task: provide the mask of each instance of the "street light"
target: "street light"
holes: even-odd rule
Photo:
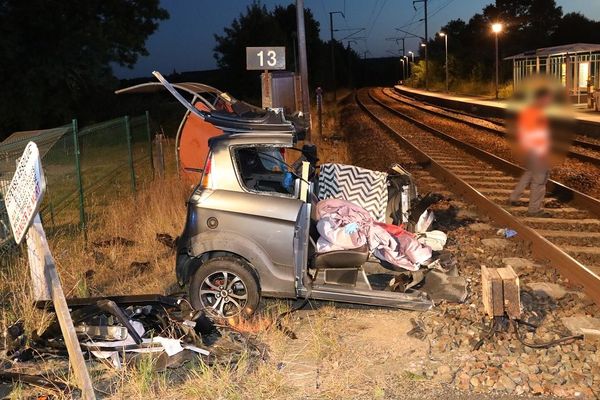
[[[445,64],[446,84],[446,91],[448,94],[449,90],[449,84],[448,63],[448,36],[445,32],[441,32],[440,31],[439,36],[444,38],[445,44]]]
[[[402,79],[404,82],[405,78],[405,61],[403,57],[402,58],[401,56],[400,61],[402,64]]]
[[[405,67],[406,71],[405,78],[406,79],[408,78],[409,68],[409,61],[408,56],[404,55],[403,56],[402,58],[405,59]]]
[[[414,63],[414,53],[411,51],[407,52],[410,54],[412,59],[411,60],[412,63]]]
[[[498,87],[499,85],[499,62],[498,39],[498,35],[503,29],[503,25],[500,23],[492,23],[492,31],[495,35],[495,51],[496,49],[495,58],[495,98],[498,99],[498,95],[499,91]]]

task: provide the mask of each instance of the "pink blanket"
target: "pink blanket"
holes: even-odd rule
[[[317,244],[317,252],[321,253],[330,251],[356,248],[368,243],[370,250],[375,257],[386,261],[398,267],[409,270],[417,270],[420,264],[431,257],[431,248],[418,242],[413,235],[395,226],[388,226],[384,224],[375,223],[367,211],[347,201],[339,199],[327,199],[319,202],[316,207],[317,229],[320,234]],[[393,236],[388,230],[394,233]]]

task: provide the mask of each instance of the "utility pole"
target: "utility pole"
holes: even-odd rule
[[[333,16],[335,14],[341,14],[344,19],[345,17],[344,13],[340,11],[336,11],[332,12],[329,12],[330,22],[330,37],[331,57],[332,79],[332,85],[333,89],[334,101],[335,103],[337,100],[336,86],[335,61],[335,44],[334,39]]]
[[[348,62],[349,80],[351,89],[354,89],[354,78],[352,68],[352,50],[351,45],[352,43],[357,44],[359,43],[355,40],[349,40],[347,43]]]
[[[425,42],[426,46],[424,46],[425,56],[425,89],[428,90],[428,48],[427,44],[428,40],[428,0],[413,0],[413,8],[416,3],[420,2],[424,3],[424,16],[425,38]]]
[[[310,103],[310,99],[308,77],[307,54],[306,45],[304,15],[304,9],[303,0],[296,0],[297,33],[298,46],[299,50],[301,84],[302,100],[302,111],[309,122],[309,128],[306,134],[306,140],[309,144],[311,141],[311,130]]]
[[[403,80],[406,81],[408,73],[408,58],[406,57],[405,50],[405,37],[403,37],[402,39],[401,37],[402,43],[402,58],[406,60],[405,61],[403,64]],[[406,73],[405,71],[406,69]]]
[[[398,45],[399,41],[402,41],[402,58],[406,58],[406,62],[403,67],[403,79],[405,79],[408,74],[408,65],[407,67],[408,61],[408,57],[406,57],[405,44],[405,40],[407,36],[406,34],[404,37],[391,37],[384,39],[387,41],[391,41],[391,40],[395,41],[396,45]],[[405,32],[401,30],[397,28],[395,28],[398,30],[403,32]],[[406,73],[405,71],[406,68]]]

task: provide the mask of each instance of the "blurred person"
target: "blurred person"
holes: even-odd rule
[[[521,153],[525,155],[526,167],[525,172],[509,197],[509,204],[513,206],[517,205],[520,198],[526,188],[530,188],[529,204],[527,216],[538,217],[551,217],[551,214],[543,210],[544,199],[546,192],[546,186],[549,176],[550,164],[551,134],[550,123],[547,111],[553,101],[553,92],[547,87],[540,87],[533,94],[533,98],[530,104],[520,110],[516,118],[516,134],[517,144]]]

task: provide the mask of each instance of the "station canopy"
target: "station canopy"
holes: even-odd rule
[[[570,44],[548,47],[527,51],[509,57],[503,58],[506,60],[516,60],[540,57],[549,57],[569,54],[576,55],[574,54],[600,52],[600,44],[580,43],[573,43],[575,44]]]

